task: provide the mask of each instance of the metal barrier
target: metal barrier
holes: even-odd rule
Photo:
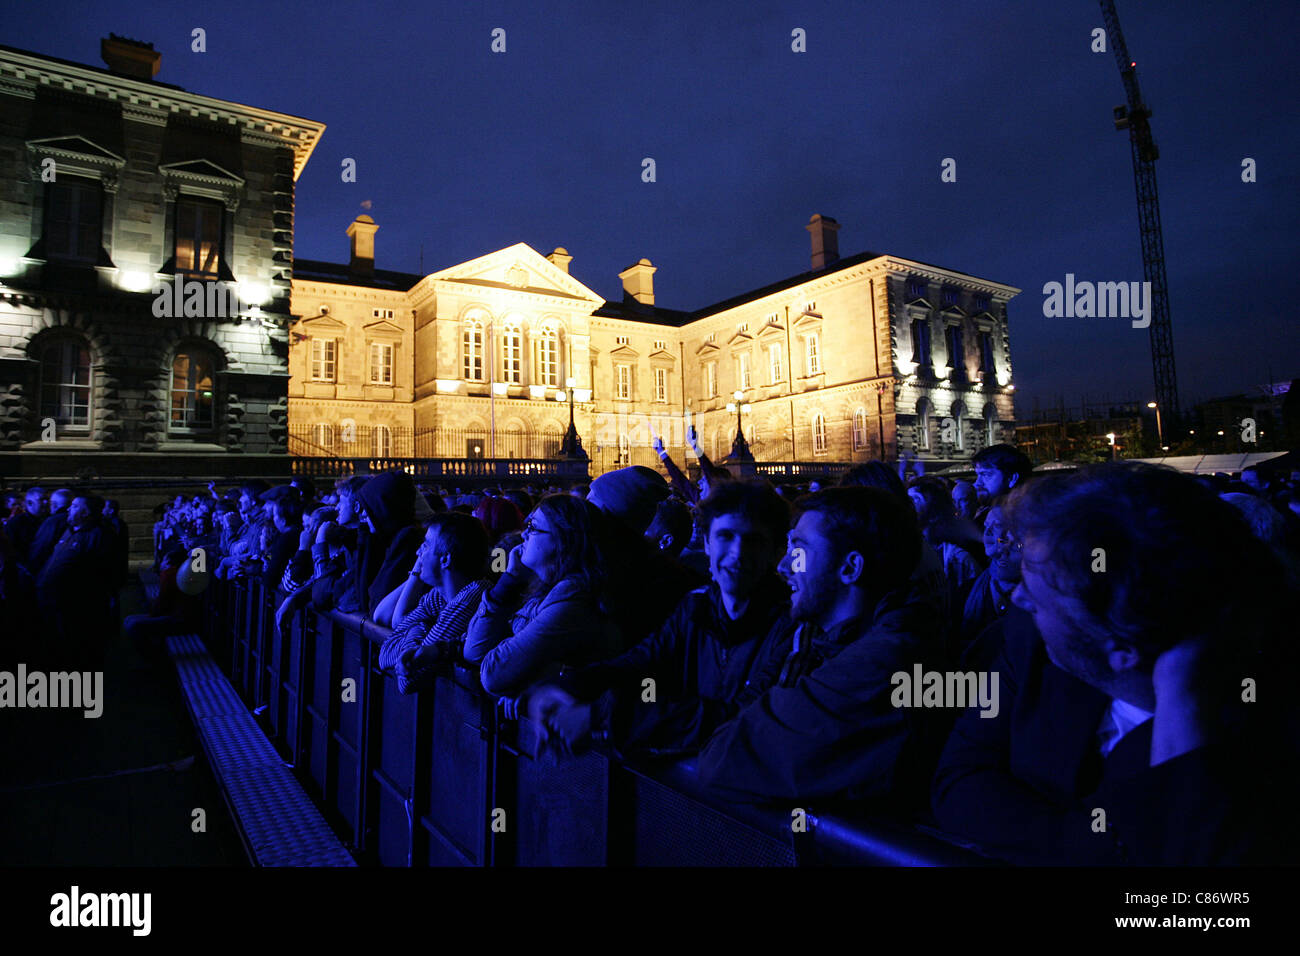
[[[214,658],[227,669],[233,685],[338,834],[360,862],[385,866],[676,865],[812,865],[834,863],[886,865],[972,865],[988,861],[937,837],[890,821],[850,819],[808,811],[807,831],[795,833],[788,810],[725,804],[700,787],[692,760],[672,765],[622,763],[595,752],[561,761],[539,746],[538,730],[526,720],[504,720],[495,699],[480,688],[477,671],[446,664],[427,690],[402,696],[393,678],[378,669],[378,650],[390,631],[351,613],[301,611],[283,635],[274,626],[274,607],[259,580],[229,582],[212,580],[203,635]]]

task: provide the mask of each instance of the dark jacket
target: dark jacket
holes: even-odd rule
[[[1022,864],[1125,864],[1192,865],[1252,862],[1295,862],[1298,845],[1291,790],[1278,781],[1296,778],[1296,753],[1285,721],[1271,718],[1256,725],[1241,723],[1219,743],[1189,752],[1154,767],[1149,766],[1152,720],[1133,728],[1104,759],[1097,748],[1097,732],[1112,700],[1107,695],[1052,665],[1029,614],[1004,617],[1003,648],[992,668],[1000,675],[1000,712],[991,719],[969,711],[957,720],[934,778],[933,805],[940,826],[1002,859]],[[1105,810],[1105,831],[1097,828],[1097,809]]]
[[[17,560],[25,565],[28,563],[33,542],[42,523],[42,518],[24,511],[19,514],[8,519],[4,524],[4,530],[16,552]]]
[[[41,570],[53,551],[56,544],[62,537],[67,525],[67,508],[46,517],[38,529],[28,554],[27,568],[34,576],[39,577]]]
[[[934,670],[943,660],[939,618],[931,603],[899,590],[885,596],[868,616],[850,621],[812,639],[811,650],[820,663],[791,686],[777,686],[778,670],[754,681],[767,689],[732,720],[720,727],[699,754],[701,780],[721,796],[740,801],[828,798],[867,799],[882,809],[911,811],[921,806],[947,719],[939,710],[893,706],[891,675],[912,671],[915,664]]]
[[[593,730],[606,731],[615,750],[681,754],[694,752],[720,724],[740,710],[738,699],[750,685],[751,674],[785,658],[790,649],[793,627],[788,618],[789,598],[785,583],[774,575],[762,585],[739,620],[728,618],[716,583],[687,593],[657,632],[617,658],[582,668],[568,683],[572,692],[585,699],[598,698],[593,713]],[[644,700],[646,678],[654,680],[654,701]]]
[[[115,593],[115,558],[112,535],[96,524],[79,529],[68,528],[56,544],[37,579],[37,596],[42,616],[53,638],[81,646],[99,648],[110,635],[111,600]]]
[[[401,583],[413,566],[416,553],[424,537],[423,529],[416,522],[418,496],[413,480],[405,472],[393,471],[379,475],[363,484],[358,493],[375,530],[363,526],[358,532],[355,560],[336,588],[333,597],[336,606],[368,616],[387,594]],[[427,508],[422,499],[418,504]]]
[[[629,649],[658,630],[688,592],[707,585],[709,578],[687,567],[617,520],[609,520],[606,532],[606,553],[618,557],[605,568],[607,601],[621,634],[621,649]]]

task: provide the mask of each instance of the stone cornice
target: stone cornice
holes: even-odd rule
[[[67,91],[120,103],[127,118],[160,125],[168,114],[182,114],[238,126],[244,139],[257,145],[288,146],[295,151],[294,179],[298,178],[325,129],[325,124],[303,118],[217,99],[129,77],[108,74],[92,68],[57,62],[38,56],[8,50],[0,52],[0,91],[27,97],[33,96],[38,86]]]
[[[905,274],[916,275],[941,283],[955,285],[1000,297],[1005,301],[1019,294],[1022,290],[1012,286],[894,256],[883,257],[883,265],[892,276]]]

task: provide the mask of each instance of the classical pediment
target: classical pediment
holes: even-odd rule
[[[484,288],[492,288],[591,301],[594,308],[605,300],[523,242],[501,250],[435,273],[430,277],[436,280]]]
[[[803,313],[792,322],[792,327],[796,329],[809,328],[817,328],[821,326],[823,321],[820,315],[813,313]]]
[[[747,332],[742,331],[738,331],[729,339],[727,345],[732,346],[745,345],[752,344],[753,340],[753,336]]]
[[[347,326],[342,322],[327,315],[320,315],[303,320],[299,325],[301,329],[311,334],[342,333],[346,332]]]
[[[119,167],[125,163],[124,158],[82,136],[74,135],[30,140],[27,144],[30,149],[58,158],[62,154],[71,157],[96,159]]]
[[[702,356],[714,354],[718,352],[719,348],[716,343],[710,340],[705,340],[695,351],[696,356]]]
[[[640,353],[628,345],[620,345],[609,352],[612,359],[625,359],[630,360],[638,358]]]
[[[675,361],[675,356],[665,348],[660,348],[651,352],[649,357],[653,360],[658,360]]]
[[[363,327],[366,332],[372,334],[377,334],[402,335],[404,331],[401,327],[387,320],[380,320]]]

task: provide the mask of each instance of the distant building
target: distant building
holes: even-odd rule
[[[293,253],[294,185],[325,127],[317,122],[192,93],[154,79],[160,58],[150,45],[111,36],[101,46],[107,70],[0,46],[0,399],[0,468],[9,473],[68,473],[48,455],[76,455],[76,463],[107,473],[175,472],[187,455],[283,456],[287,450],[288,321]]]
[[[1019,289],[944,268],[873,252],[839,259],[835,220],[813,216],[811,270],[692,312],[656,306],[653,263],[643,258],[622,272],[623,300],[607,301],[569,274],[570,254],[562,247],[545,257],[521,243],[422,277],[375,269],[375,222],[362,215],[347,230],[352,246],[348,265],[300,261],[295,268],[290,356],[290,419],[295,453],[345,456],[542,458],[555,456],[567,425],[569,392],[576,401],[575,422],[596,473],[625,464],[658,464],[649,443],[658,432],[682,464],[685,421],[695,423],[704,451],[719,461],[729,453],[736,427],[733,393],[739,390],[745,435],[758,461],[849,462],[896,456],[901,448],[933,462],[961,462],[986,445],[1011,440],[1014,417],[1006,305]]]

